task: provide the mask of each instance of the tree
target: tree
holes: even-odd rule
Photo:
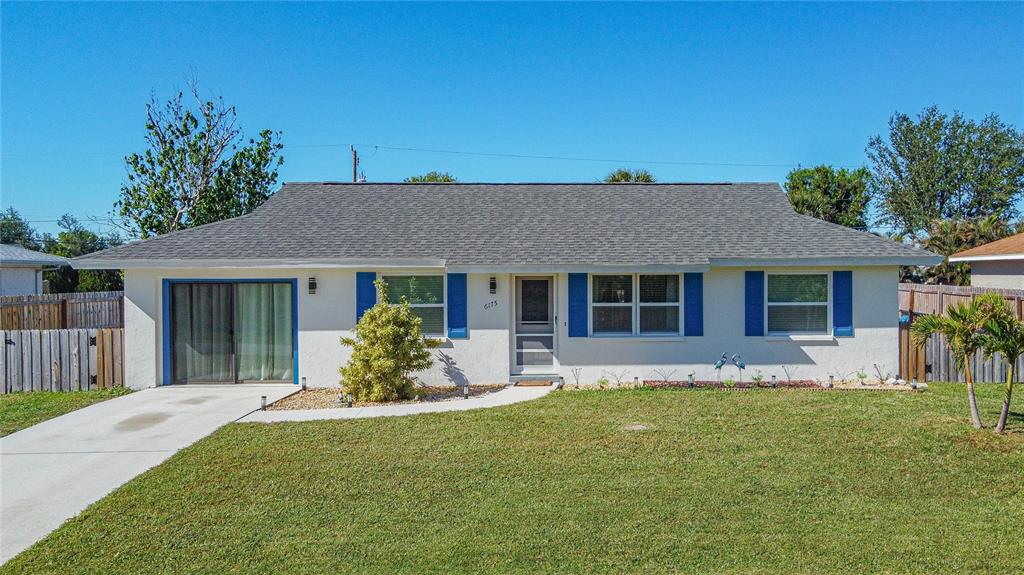
[[[1007,366],[1007,379],[1005,384],[1003,404],[995,430],[996,433],[1004,433],[1010,406],[1015,376],[1015,368],[1019,359],[1024,353],[1024,322],[1014,316],[1013,310],[1003,297],[993,294],[988,295],[995,295],[989,320],[985,323],[985,330],[982,336],[984,353],[988,359],[999,353]]]
[[[0,243],[7,244],[16,244],[28,249],[39,251],[42,247],[37,239],[37,233],[27,221],[21,217],[18,211],[13,207],[9,207],[0,214]]]
[[[421,319],[412,312],[407,299],[403,297],[399,305],[388,304],[387,284],[378,279],[375,283],[377,291],[377,303],[365,312],[356,325],[353,337],[341,337],[342,345],[352,347],[353,351],[347,364],[340,368],[344,393],[351,393],[356,400],[376,402],[410,398],[413,394],[412,372],[429,368],[433,362],[430,351],[440,345],[439,341],[423,337],[421,330]]]
[[[649,171],[641,169],[633,170],[626,168],[620,168],[610,173],[604,178],[604,182],[609,183],[655,183],[656,179]]]
[[[67,214],[60,218],[58,224],[63,230],[54,237],[48,234],[44,236],[49,253],[69,258],[75,257],[121,245],[123,241],[121,237],[115,233],[101,235],[85,228],[72,216]],[[58,269],[46,271],[50,291],[56,293],[103,291],[115,291],[123,289],[123,277],[120,270],[77,270],[67,266],[63,266]]]
[[[942,334],[958,368],[964,371],[972,422],[977,429],[983,429],[983,424],[978,410],[970,365],[977,352],[984,347],[983,328],[991,316],[991,310],[997,305],[993,298],[1002,300],[1001,296],[992,293],[979,296],[970,301],[950,306],[946,311],[946,315],[925,315],[914,319],[911,325],[911,336],[915,345],[919,347],[925,346],[933,334]]]
[[[865,167],[850,171],[844,168],[839,169],[823,165],[812,168],[796,168],[788,174],[785,186],[788,197],[795,210],[799,213],[859,230],[867,230],[867,211],[871,200],[867,185],[869,173]]]
[[[958,111],[949,117],[934,106],[922,110],[915,121],[905,114],[897,113],[890,118],[888,141],[879,136],[871,138],[866,150],[871,164],[870,192],[879,200],[879,223],[889,226],[900,236],[919,239],[935,220],[960,220],[994,216],[1001,220],[1012,220],[1017,214],[1016,202],[1024,192],[1024,134],[1001,122],[996,114],[987,115],[981,122],[965,119]]]
[[[447,172],[431,171],[422,175],[418,175],[406,178],[403,181],[407,183],[455,183],[458,181],[454,176]]]
[[[1017,232],[1017,226],[1013,226],[995,216],[991,216],[970,220],[933,220],[926,236],[918,242],[922,247],[945,257],[945,261],[935,266],[924,268],[906,268],[901,271],[901,280],[932,284],[963,285],[970,285],[970,265],[965,263],[949,263],[948,258],[952,255],[971,248],[1007,237]]]
[[[226,106],[222,98],[207,101],[200,96],[196,84],[190,83],[191,104],[186,104],[183,92],[163,104],[154,99],[147,105],[146,140],[149,148],[141,154],[133,153],[125,158],[128,174],[115,207],[129,230],[135,235],[145,238],[245,214],[256,208],[272,194],[278,176],[277,169],[282,163],[280,133],[262,130],[257,138],[246,140],[236,122],[236,108]]]

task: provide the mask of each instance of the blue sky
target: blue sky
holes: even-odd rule
[[[165,99],[195,76],[208,94],[218,94],[237,106],[241,125],[251,134],[265,127],[283,132],[285,160],[281,181],[344,180],[350,178],[348,144],[357,143],[369,181],[393,181],[433,169],[450,171],[463,181],[594,181],[622,163],[490,157],[377,149],[370,145],[477,152],[681,162],[677,165],[630,163],[653,171],[660,181],[782,181],[793,164],[861,166],[868,137],[884,131],[893,111],[915,113],[931,103],[978,118],[991,112],[1024,129],[1024,4],[192,4],[2,4],[0,100],[0,205],[16,207],[41,230],[54,231],[60,214],[101,217],[109,214],[125,175],[123,155],[143,148],[144,106],[152,93]]]

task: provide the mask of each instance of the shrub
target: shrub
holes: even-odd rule
[[[389,305],[388,300],[387,285],[378,279],[375,283],[377,291],[377,304],[365,312],[358,322],[352,337],[341,337],[341,345],[353,347],[348,363],[339,370],[342,377],[342,386],[345,393],[350,393],[355,400],[377,402],[413,398],[413,372],[429,368],[433,362],[430,350],[439,346],[441,342],[423,337],[421,330],[421,319],[414,314],[405,298],[397,305]]]

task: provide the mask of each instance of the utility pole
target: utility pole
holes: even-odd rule
[[[350,148],[352,155],[352,182],[357,184],[358,180],[358,176],[357,172],[359,163],[358,153],[353,144]]]

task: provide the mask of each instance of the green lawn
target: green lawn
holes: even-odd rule
[[[70,392],[28,392],[0,395],[0,437],[5,436],[38,423],[101,401],[129,393],[127,388],[115,388],[111,389]]]
[[[231,424],[120,489],[5,566],[5,572],[32,573],[770,573],[1021,573],[1024,563],[1024,418],[1017,407],[1009,437],[996,437],[970,428],[962,386],[934,385],[925,393],[782,391],[733,392],[704,390],[557,392],[541,400],[498,409],[371,420],[264,425]],[[984,415],[993,422],[1001,397],[998,386],[979,386]],[[647,431],[625,431],[624,426],[641,423]]]

